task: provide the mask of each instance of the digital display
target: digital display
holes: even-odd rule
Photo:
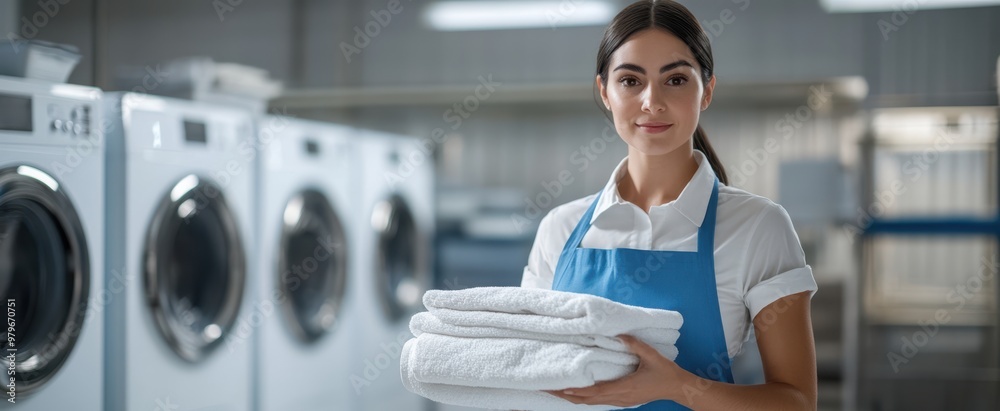
[[[0,130],[11,131],[33,131],[32,100],[30,97],[0,94]]]
[[[206,123],[184,120],[184,129],[185,139],[187,142],[206,143],[207,141]]]
[[[317,156],[319,153],[319,145],[316,141],[312,140],[307,140],[305,143],[305,149],[306,153],[312,156]]]

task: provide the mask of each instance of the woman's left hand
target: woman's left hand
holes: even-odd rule
[[[655,348],[630,335],[618,335],[620,339],[627,344],[631,352],[639,357],[639,364],[635,372],[616,380],[600,382],[590,387],[549,391],[545,391],[551,394],[577,404],[600,404],[624,407],[631,407],[657,400],[672,399],[679,395],[684,385],[694,375],[683,369],[674,362],[660,354]]]

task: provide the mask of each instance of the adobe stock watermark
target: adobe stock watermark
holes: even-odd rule
[[[169,396],[162,399],[157,397],[154,401],[154,406],[153,411],[162,411],[179,410],[180,406],[172,402]]]
[[[714,384],[720,381],[724,381],[724,377],[727,372],[731,372],[732,362],[729,356],[728,352],[716,352],[712,354],[713,361],[706,366],[695,370],[694,374],[701,378],[696,379],[694,384],[683,384],[681,391],[689,404],[694,404],[695,398],[701,396]]]
[[[355,391],[356,395],[360,395],[363,389],[369,386],[385,372],[396,361],[400,359],[403,345],[410,339],[415,337],[408,331],[399,333],[394,340],[387,343],[380,344],[380,352],[371,358],[364,361],[364,366],[360,373],[354,373],[349,377],[349,381]],[[443,281],[446,290],[458,290],[464,288],[459,282],[459,277],[451,277]]]
[[[235,11],[235,8],[243,4],[244,0],[212,0],[212,6],[215,11],[220,22],[224,22],[225,18],[225,14]]]
[[[284,290],[293,293],[303,286],[310,277],[320,273],[321,263],[330,259],[337,251],[345,248],[346,244],[334,240],[332,236],[316,237],[316,244],[311,255],[307,256],[292,264],[278,275],[280,283],[272,289],[266,298],[255,302],[252,311],[239,319],[234,326],[232,335],[226,341],[228,352],[232,353],[252,336],[254,330],[262,326],[268,318],[274,314],[275,307],[285,304],[289,297]],[[262,275],[273,275],[267,272]]]
[[[40,30],[47,26],[50,22],[60,11],[62,7],[70,3],[71,0],[41,0],[36,3],[40,9],[31,16],[30,20],[23,15],[20,20],[21,24],[20,33],[10,32],[6,35],[10,43],[16,55],[20,52],[29,40],[35,39],[38,35]]]
[[[339,45],[342,54],[348,63],[352,63],[352,56],[359,55],[366,48],[371,45],[372,41],[391,23],[393,16],[400,14],[403,10],[403,6],[399,0],[389,0],[385,8],[369,11],[371,18],[364,24],[364,28],[357,26],[354,27],[354,32],[353,43],[349,43],[342,41]],[[413,0],[406,0],[408,3]]]
[[[682,388],[682,392],[688,402],[693,404],[696,397],[703,395],[712,385],[719,381],[723,381],[726,372],[732,372],[733,361],[729,354],[729,348],[724,352],[717,352],[712,354],[713,361],[706,366],[697,369],[694,373],[700,377],[694,384],[685,384]],[[810,298],[805,290],[791,294],[786,294],[775,291],[771,294],[775,299],[769,304],[759,311],[754,322],[755,332],[758,337],[768,331],[778,320],[784,314],[789,311],[796,302]]]
[[[827,106],[832,99],[833,93],[826,89],[826,84],[816,86],[810,86],[810,93],[805,104],[798,107],[793,111],[785,114],[785,116],[776,122],[775,129],[779,133],[779,137],[771,136],[767,138],[762,146],[746,150],[746,159],[739,163],[737,167],[731,170],[730,177],[733,186],[740,187],[777,153],[780,149],[782,144],[794,137],[799,129],[814,117],[815,113],[822,108]]]
[[[910,17],[918,11],[920,7],[920,0],[903,0],[900,4],[893,7],[894,11],[890,15],[888,20],[882,18],[877,21],[877,26],[883,38],[883,41],[888,41],[891,34],[900,30],[901,27],[908,22]]]
[[[953,319],[952,314],[961,312],[966,306],[996,275],[998,268],[997,256],[993,255],[990,259],[982,258],[978,272],[968,277],[964,283],[960,283],[951,289],[945,297],[946,302],[953,305],[950,309],[940,308],[935,311],[933,318],[918,321],[920,329],[907,336],[900,337],[900,346],[898,351],[891,351],[886,354],[886,358],[895,373],[899,372],[901,367],[909,363],[938,333],[941,327],[946,325]]]
[[[71,327],[49,333],[46,337],[45,343],[37,350],[39,358],[44,362],[52,361],[68,348],[70,344],[76,340],[88,325],[92,322],[94,317],[100,316],[104,310],[117,296],[125,291],[136,279],[136,274],[125,274],[125,269],[123,268],[113,269],[105,274],[105,280],[99,292],[92,290],[86,301],[79,304],[82,309],[85,304],[83,320]]]
[[[544,216],[544,211],[554,204],[576,180],[575,175],[588,169],[593,162],[606,152],[612,143],[620,140],[612,121],[605,118],[606,125],[600,136],[592,139],[586,144],[580,146],[569,155],[569,163],[577,166],[575,173],[568,169],[561,170],[553,180],[540,182],[542,190],[532,196],[523,198],[524,211],[520,213],[514,213],[510,215],[511,223],[518,233],[523,233],[526,228],[531,226],[533,221],[536,221]]]
[[[561,0],[555,10],[548,10],[546,13],[546,19],[548,20],[551,30],[555,30],[569,18],[569,17],[577,12],[581,6],[589,6],[585,3],[581,5],[581,0]]]
[[[88,158],[93,154],[102,152],[108,134],[116,131],[117,126],[121,119],[104,118],[102,114],[101,121],[88,131],[90,137],[78,139],[74,145],[65,147],[66,152],[61,160],[53,161],[50,165],[57,177],[62,178],[72,173]],[[145,66],[145,74],[139,84],[135,86],[129,91],[135,94],[143,96],[158,88],[169,76],[157,66]],[[121,98],[114,102],[114,109],[106,112],[121,113]],[[100,92],[95,90],[92,98],[96,100]],[[96,111],[103,111],[98,104],[92,108]]]
[[[731,9],[725,7],[719,14],[718,18],[710,20],[706,20],[701,22],[703,29],[708,37],[710,42],[723,35],[726,27],[727,26],[735,22],[737,17],[735,12]],[[750,5],[750,0],[731,0],[733,4],[738,6],[738,11],[745,11]]]
[[[908,179],[896,179],[888,183],[886,187],[875,192],[873,201],[866,207],[858,206],[854,223],[844,224],[844,231],[851,241],[857,240],[870,225],[874,219],[883,217],[901,195],[906,193],[908,189],[907,182],[911,184],[916,182],[929,172],[931,168],[940,158],[943,152],[956,143],[960,136],[954,132],[942,130],[938,132],[930,146],[913,155],[901,164],[903,173]]]
[[[364,367],[361,374],[353,374],[348,378],[357,395],[361,395],[362,390],[370,385],[377,379],[393,364],[397,364],[390,372],[398,375],[399,371],[398,367],[398,362],[401,356],[403,346],[412,336],[409,331],[398,333],[395,340],[388,343],[379,344],[380,352],[370,359],[364,360]]]
[[[210,185],[202,185],[191,195],[194,202],[190,204],[193,208],[188,209],[184,219],[185,223],[198,214],[194,211],[201,211],[212,205],[217,198],[225,191],[232,181],[254,167],[254,159],[284,131],[290,123],[290,117],[287,113],[287,107],[269,109],[269,121],[258,123],[261,128],[258,132],[252,133],[248,130],[240,130],[237,135],[252,135],[254,138],[239,140],[236,149],[236,158],[232,158],[209,173],[218,186]],[[251,127],[248,123],[241,126]]]
[[[439,127],[432,130],[430,138],[423,138],[415,143],[415,148],[399,158],[399,163],[394,170],[385,171],[383,177],[390,186],[394,188],[411,176],[421,166],[427,161],[432,159],[435,147],[446,142],[452,134],[446,132],[444,128]],[[459,103],[454,103],[451,108],[445,110],[442,116],[444,122],[449,124],[452,133],[461,128],[463,122],[479,109],[504,83],[493,80],[492,73],[485,76],[478,76],[479,84],[475,86],[474,90]]]

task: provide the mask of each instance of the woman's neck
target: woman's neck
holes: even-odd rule
[[[655,156],[647,155],[629,147],[627,166],[627,174],[619,181],[618,188],[619,194],[623,199],[636,205],[648,214],[651,207],[667,203],[677,198],[697,171],[698,164],[694,157],[690,144],[684,145],[669,153]]]

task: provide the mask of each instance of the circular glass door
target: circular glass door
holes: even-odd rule
[[[371,224],[377,235],[376,248],[376,281],[378,289],[378,297],[386,315],[391,321],[398,321],[419,308],[427,274],[423,269],[423,260],[421,240],[413,214],[404,199],[398,195],[394,195],[376,204],[372,212]]]
[[[246,280],[246,268],[245,255],[236,221],[221,189],[217,185],[190,174],[178,182],[161,202],[147,233],[144,261],[144,283],[146,294],[159,330],[169,345],[181,358],[193,362],[200,360],[219,345],[232,328],[239,312]]]
[[[302,341],[308,343],[316,341],[334,327],[344,298],[347,275],[347,238],[342,224],[326,197],[318,191],[309,189],[301,192],[292,197],[283,211],[283,225],[280,245],[277,285],[282,297],[282,305],[292,332]]]
[[[18,393],[27,394],[37,389],[57,373],[73,349],[84,324],[90,284],[90,264],[88,247],[80,219],[71,201],[53,177],[31,166],[16,166],[0,169],[0,294],[6,307],[6,320],[3,344],[7,348],[16,348],[13,374],[6,378],[14,378]],[[4,368],[9,370],[10,360],[5,357],[11,353],[4,349]]]

